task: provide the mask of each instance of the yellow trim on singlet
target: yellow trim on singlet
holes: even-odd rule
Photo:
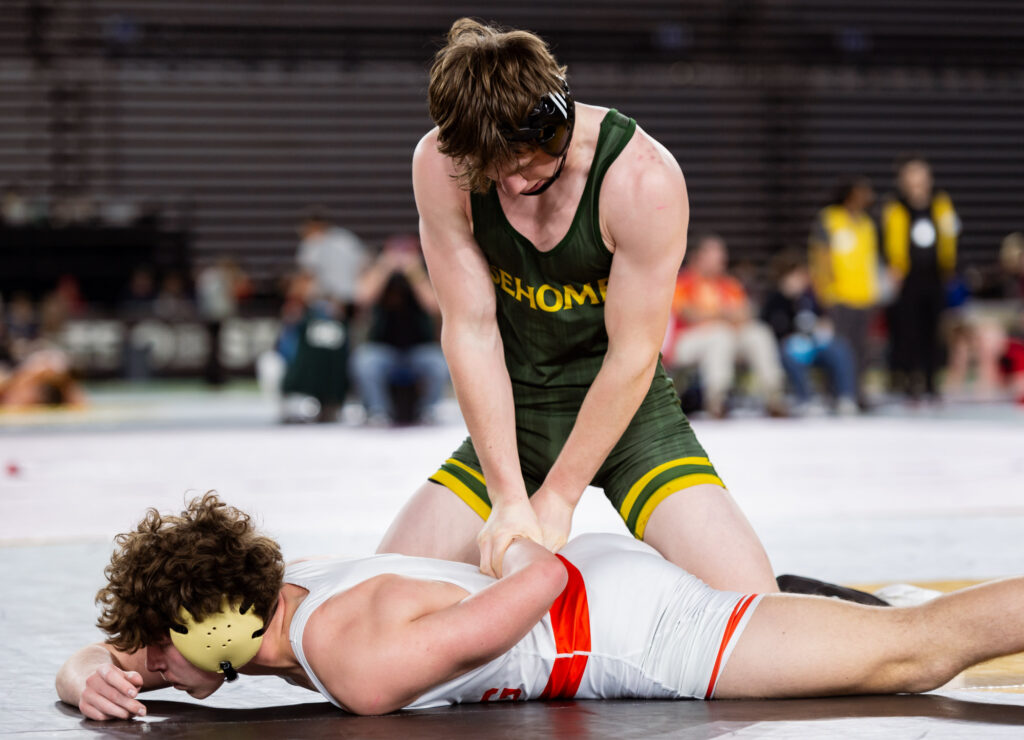
[[[631,511],[644,487],[655,477],[669,468],[682,465],[702,465],[711,466],[710,460],[706,457],[687,457],[670,461],[662,464],[649,471],[638,480],[634,484],[620,506],[620,513],[624,521],[628,521]]]
[[[644,504],[639,515],[634,529],[637,539],[643,540],[645,528],[648,521],[655,508],[667,497],[685,488],[703,484],[712,484],[725,488],[724,484],[718,476],[711,474],[695,473],[672,480],[658,488]]]
[[[454,458],[449,458],[445,463],[456,466],[470,474],[479,481],[482,485],[486,486],[486,481],[482,474],[460,461]]]
[[[430,479],[446,487],[461,499],[476,513],[484,520],[488,519],[491,509],[482,499],[465,484],[452,474],[444,470],[438,470]]]

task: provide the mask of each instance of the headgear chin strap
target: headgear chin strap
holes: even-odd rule
[[[542,187],[523,195],[539,195],[552,185],[560,175],[565,163],[574,128],[575,116],[574,100],[565,80],[563,78],[561,91],[547,93],[534,107],[516,129],[507,127],[502,130],[507,141],[535,146],[551,157],[561,157],[561,161],[554,175]]]
[[[191,664],[205,671],[224,673],[227,681],[232,681],[238,678],[237,670],[250,661],[258,652],[265,629],[264,621],[253,612],[253,604],[243,604],[241,599],[231,605],[226,596],[222,598],[221,610],[198,623],[183,606],[179,612],[180,624],[173,625],[170,629],[171,641],[178,650]]]

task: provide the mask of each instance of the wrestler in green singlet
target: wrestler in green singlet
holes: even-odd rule
[[[568,439],[586,394],[601,366],[609,344],[604,319],[604,298],[613,256],[602,240],[597,214],[602,178],[636,131],[636,122],[611,109],[604,118],[587,182],[571,225],[565,237],[550,251],[542,252],[512,227],[504,215],[496,189],[471,195],[474,238],[487,258],[497,297],[497,317],[515,402],[518,451],[528,494],[535,493]],[[642,539],[650,513],[666,496],[693,485],[709,483],[723,486],[683,413],[673,386],[660,363],[644,401],[591,483],[602,488],[635,536]],[[448,487],[486,520],[491,508],[485,483],[472,441],[468,438],[430,480]]]

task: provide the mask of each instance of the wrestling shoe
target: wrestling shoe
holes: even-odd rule
[[[872,606],[890,606],[888,602],[870,593],[807,577],[785,574],[776,578],[780,591],[787,593],[793,593],[824,596]]]

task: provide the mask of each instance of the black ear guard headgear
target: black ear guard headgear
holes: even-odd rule
[[[572,136],[575,118],[574,100],[566,82],[562,80],[562,91],[547,93],[526,116],[517,129],[505,128],[502,133],[508,141],[536,146],[552,157],[561,157],[567,152]]]

